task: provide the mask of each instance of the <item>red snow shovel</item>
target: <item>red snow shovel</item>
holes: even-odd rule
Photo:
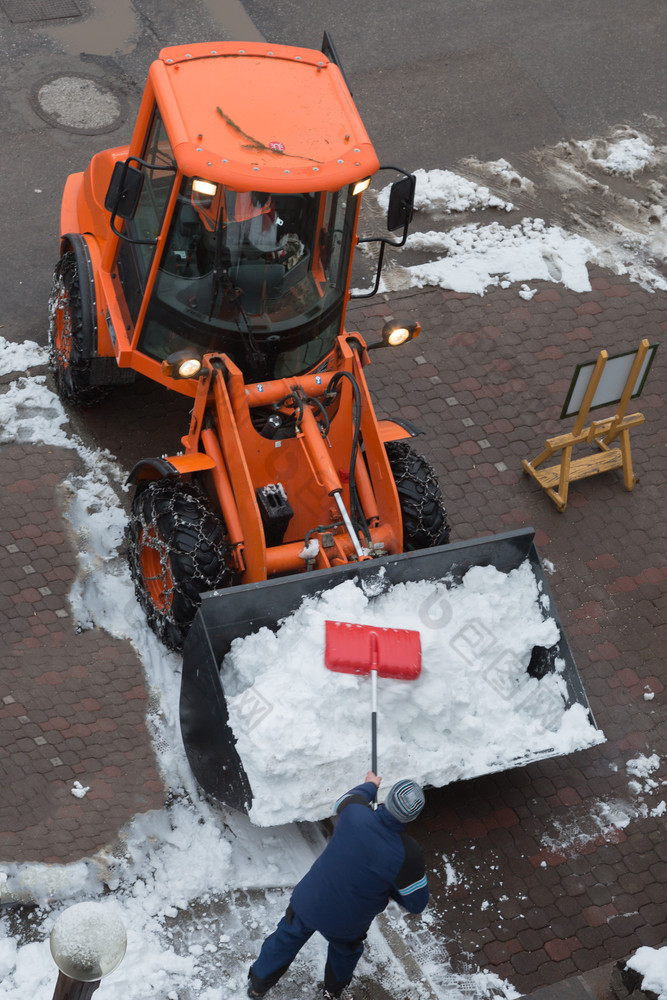
[[[386,628],[326,620],[325,626],[325,666],[332,671],[357,674],[371,673],[372,685],[372,771],[377,774],[377,676],[405,680],[417,680],[421,671],[421,650],[420,633],[414,630]]]

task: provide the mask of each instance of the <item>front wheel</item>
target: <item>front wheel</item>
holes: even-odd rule
[[[229,586],[233,577],[230,561],[230,550],[223,521],[210,508],[204,495],[196,485],[176,479],[160,479],[151,482],[135,495],[127,531],[129,568],[134,581],[137,598],[144,609],[150,627],[168,648],[180,650],[199,606],[202,593],[215,588]]]
[[[398,493],[403,523],[403,551],[418,550],[448,543],[451,530],[437,477],[431,465],[409,445],[402,441],[386,442],[385,447]]]
[[[74,250],[69,250],[62,257],[55,268],[49,304],[49,360],[53,372],[58,393],[63,400],[82,407],[93,407],[110,393],[109,387],[91,384],[91,363],[96,347],[95,315],[88,285],[89,276],[80,274],[79,260]]]

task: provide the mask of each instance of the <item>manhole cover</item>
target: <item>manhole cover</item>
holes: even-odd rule
[[[78,75],[57,75],[39,83],[32,91],[32,104],[39,115],[49,123],[66,131],[91,135],[113,131],[120,125],[126,115],[122,98],[104,83],[95,77]]]
[[[76,17],[81,16],[81,12],[75,3],[70,0],[0,0],[0,5],[12,23],[25,23],[53,19]]]

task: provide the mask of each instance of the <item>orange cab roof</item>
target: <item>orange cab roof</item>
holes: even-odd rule
[[[340,189],[348,183],[372,175],[380,165],[339,68],[316,50],[261,43],[214,42],[164,48],[148,73],[179,168],[188,176],[199,176],[228,185],[237,190],[260,190],[278,193]]]

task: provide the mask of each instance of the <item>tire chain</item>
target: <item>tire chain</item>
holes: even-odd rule
[[[157,481],[157,485],[151,484],[138,495],[133,506],[133,520],[127,532],[130,543],[128,557],[138,599],[146,611],[151,626],[165,643],[172,648],[179,648],[194,617],[202,592],[231,585],[233,573],[230,563],[231,548],[228,542],[210,537],[219,527],[221,534],[224,529],[196,485],[179,482],[170,485],[172,496],[168,497],[157,489],[165,481]],[[165,607],[156,607],[144,582],[140,544],[142,537],[146,546],[156,551],[159,559]],[[188,565],[188,575],[179,580],[176,570],[185,559]],[[179,535],[191,542],[187,548],[177,543]],[[169,531],[164,533],[160,526],[167,518]],[[151,491],[150,504],[146,504],[146,490]],[[169,555],[176,555],[177,567],[172,562]],[[175,612],[180,607],[186,614]],[[208,550],[208,558],[200,558]],[[206,562],[212,565],[207,573]]]
[[[83,322],[78,263],[75,253],[70,250],[61,259],[55,269],[49,303],[49,363],[54,376],[58,393],[62,399],[76,406],[91,407],[108,397],[110,389],[106,386],[93,386],[89,384],[91,359],[77,340],[74,315],[80,329]],[[57,312],[61,310],[62,320],[60,347],[56,342]]]
[[[72,335],[71,308],[67,308],[66,304],[71,295],[66,287],[64,278],[59,268],[54,273],[49,302],[49,362],[58,382],[62,379],[62,372],[69,363],[71,353]],[[63,316],[59,348],[56,340],[57,312],[60,307]],[[78,271],[75,260],[73,278],[77,279]],[[67,346],[63,350],[63,341]]]
[[[402,441],[388,442],[386,448],[399,496],[404,522],[409,521],[409,533],[411,540],[419,539],[418,544],[411,544],[410,548],[426,548],[448,543],[450,531],[446,508],[435,472],[429,462],[409,445]]]

